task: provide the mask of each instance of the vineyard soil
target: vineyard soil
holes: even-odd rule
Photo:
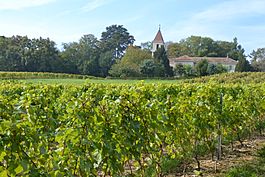
[[[243,148],[238,141],[234,145],[234,149],[232,150],[231,146],[223,146],[223,150],[225,151],[225,156],[223,156],[222,160],[217,162],[212,160],[208,157],[206,159],[202,159],[201,162],[202,171],[201,169],[201,175],[205,177],[221,177],[226,176],[227,172],[233,168],[236,167],[247,164],[253,164],[255,165],[257,161],[257,151],[263,147],[265,146],[265,136],[257,136],[253,138],[248,140],[243,141],[244,145]],[[193,163],[189,169],[189,170],[185,176],[186,177],[192,177],[194,176],[196,172],[193,172],[197,169],[196,163]],[[177,174],[171,174],[166,177],[170,177],[177,176]],[[178,176],[183,176],[182,174]]]

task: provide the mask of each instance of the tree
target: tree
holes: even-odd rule
[[[101,53],[99,60],[99,63],[101,72],[101,76],[107,76],[112,65],[116,63],[116,59],[120,59],[123,57],[128,46],[133,44],[135,40],[133,36],[129,34],[129,33],[126,28],[125,28],[121,25],[112,25],[108,27],[106,27],[106,32],[102,32],[100,41],[100,45],[99,45]]]
[[[169,45],[168,48],[168,54],[171,58],[174,57],[179,57],[185,55],[191,56],[194,57],[225,57],[229,56],[231,58],[235,60],[237,60],[241,57],[245,57],[244,52],[244,50],[240,44],[238,44],[237,38],[234,38],[232,42],[222,41],[215,41],[212,39],[208,37],[194,36],[192,36],[185,39],[180,40],[178,43],[174,43]]]
[[[65,66],[64,71],[72,73],[86,74],[89,75],[98,76],[100,75],[100,71],[99,60],[100,54],[98,44],[99,46],[99,42],[95,36],[91,34],[87,34],[89,35],[85,35],[80,38],[79,42],[75,42],[66,44],[63,45],[64,49],[64,51],[60,55],[62,59]]]
[[[196,75],[196,71],[195,71],[194,67],[190,66],[192,65],[186,64],[188,65],[184,65],[185,73],[186,76],[195,76]]]
[[[79,61],[78,60],[80,54],[79,53],[79,43],[77,42],[74,42],[70,43],[64,43],[63,46],[63,50],[64,51],[60,52],[60,59],[62,60],[63,66],[63,72],[65,73],[80,74],[80,72],[78,68]]]
[[[196,36],[192,36],[182,40],[178,43],[174,43],[169,45],[168,48],[168,52],[170,57],[179,57],[184,55],[193,56],[197,56],[201,57],[208,56],[215,56],[217,55],[215,51],[216,47],[216,44],[213,39],[206,37]]]
[[[169,59],[168,59],[166,51],[164,47],[162,46],[163,47],[158,48],[156,52],[155,50],[154,56],[155,60],[163,66],[164,68],[165,73],[164,74],[165,77],[172,77],[173,75],[173,70],[169,63]]]
[[[179,76],[183,76],[187,73],[185,73],[185,68],[183,64],[176,64],[175,68],[174,69],[175,75]]]
[[[195,65],[195,69],[198,76],[205,76],[209,73],[207,73],[208,65],[209,64],[208,61],[209,60],[203,59],[201,60]]]
[[[26,36],[13,36],[9,38],[3,37],[0,38],[0,70],[7,71],[21,71],[48,72],[53,71],[51,72],[56,72],[60,71],[60,65],[58,53],[59,53],[58,49],[55,46],[55,42],[54,42],[48,38],[46,39],[42,38],[34,39],[30,39]]]
[[[227,72],[227,68],[222,65],[223,64],[208,64],[207,73],[209,75],[218,74],[222,73]]]
[[[145,49],[151,51],[152,47],[152,42],[148,41],[147,42],[141,43],[141,49]]]
[[[28,51],[28,55],[22,55],[22,59],[25,61],[24,66],[25,64],[26,71],[45,72],[56,72],[60,71],[60,63],[58,55],[59,52],[55,45],[56,45],[54,41],[52,41],[48,38],[44,39],[40,37],[39,39],[32,39],[31,43],[31,47],[24,49]]]
[[[109,71],[114,63],[115,61],[113,59],[113,52],[111,51],[105,51],[107,52],[102,52],[100,55],[99,59],[100,75],[100,76],[104,77],[108,76],[109,72]]]
[[[80,53],[80,57],[81,63],[79,67],[79,71],[80,70],[82,74],[92,75],[95,76],[99,76],[100,69],[99,66],[99,46],[98,48],[99,42],[95,36],[91,34],[82,36],[79,41],[79,45],[80,49],[79,48]]]
[[[152,59],[146,59],[148,60],[144,60],[140,66],[140,71],[143,76],[152,77],[160,77],[164,75],[164,67],[160,64],[156,62]]]
[[[110,51],[113,52],[113,57],[118,58],[124,57],[123,56],[128,46],[133,44],[135,40],[133,36],[129,34],[129,33],[126,28],[125,28],[121,25],[112,25],[108,27],[106,27],[106,31],[102,33],[100,41],[100,47],[103,53],[104,52]]]
[[[140,70],[140,66],[144,60],[152,58],[151,52],[146,50],[142,50],[137,47],[129,46],[127,49],[125,54],[123,58],[111,67],[111,70],[108,72],[113,76],[115,76],[120,75],[118,76],[119,78],[122,74],[124,77],[124,75],[133,77],[135,76],[139,76],[141,75]],[[127,71],[130,70],[130,72]],[[124,72],[126,73],[123,73]]]
[[[252,58],[251,62],[251,66],[252,66],[254,71],[260,71],[265,72],[265,48],[259,48],[255,51],[254,49],[253,51],[250,55],[251,60]]]
[[[236,66],[235,71],[240,72],[248,72],[252,70],[251,67],[251,66],[248,60],[245,59],[247,58],[240,58]]]
[[[243,58],[245,58],[246,61],[246,56],[244,54],[245,51],[240,44],[238,44],[237,38],[234,38],[233,40],[232,47],[228,54],[229,57],[237,61],[238,61]]]
[[[114,77],[137,77],[141,76],[140,69],[135,64],[129,65],[121,61],[117,61],[117,63],[113,65],[112,66],[110,70],[109,69],[109,74]]]

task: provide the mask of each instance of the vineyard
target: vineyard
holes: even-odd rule
[[[262,133],[265,126],[265,83],[239,84],[218,84],[216,82],[202,83],[162,84],[147,84],[141,83],[132,85],[124,84],[88,84],[80,86],[26,84],[9,81],[0,82],[0,176],[124,176],[137,175],[141,176],[166,175],[170,172],[163,171],[162,167],[168,162],[174,160],[178,165],[176,173],[181,174],[185,173],[186,167],[194,160],[200,170],[200,158],[210,153],[214,161],[222,158],[221,145],[226,144],[232,144],[236,141],[243,143],[243,139],[252,135],[257,132]],[[151,174],[151,168],[156,174]]]
[[[207,76],[198,78],[190,79],[183,80],[184,83],[205,83],[209,82],[224,83],[240,83],[244,84],[255,83],[264,83],[265,81],[265,76],[264,72],[238,72],[236,73],[228,73],[218,74],[211,76]]]
[[[72,74],[57,73],[39,72],[0,72],[0,79],[71,79],[69,78],[77,79],[95,79],[96,77],[84,75]]]

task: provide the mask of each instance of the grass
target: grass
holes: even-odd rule
[[[233,168],[228,171],[225,175],[225,177],[258,177],[265,176],[265,145],[262,149],[258,150],[257,155],[257,159],[256,159],[252,161],[239,166]]]

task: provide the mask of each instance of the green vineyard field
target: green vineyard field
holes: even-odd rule
[[[209,154],[217,157],[216,150],[219,144],[218,138],[222,138],[222,143],[229,143],[237,140],[241,140],[257,131],[263,131],[265,121],[264,117],[265,109],[265,84],[261,83],[251,84],[218,84],[214,82],[205,83],[159,84],[136,84],[132,85],[122,84],[88,84],[79,86],[27,84],[6,81],[0,83],[0,176],[102,176],[106,175],[115,176],[123,176],[135,174],[146,176],[149,167],[153,166],[157,174],[162,174],[161,166],[165,159],[178,159],[184,164],[195,158],[199,164],[200,157]]]

